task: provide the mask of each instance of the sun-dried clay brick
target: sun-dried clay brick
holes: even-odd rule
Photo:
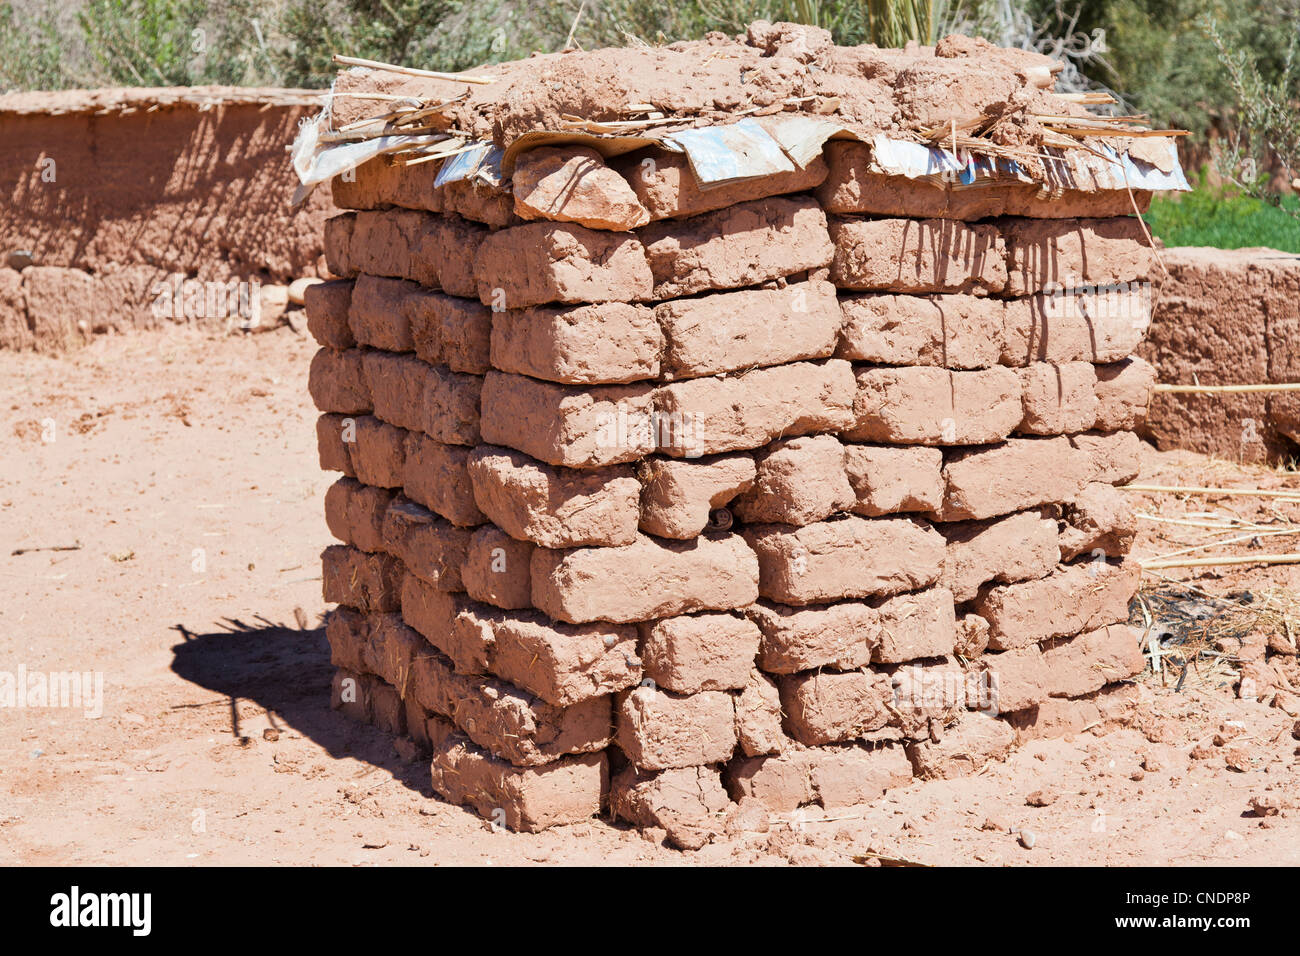
[[[822,671],[783,676],[779,681],[786,730],[793,738],[806,745],[816,746],[853,739],[886,726],[892,718],[886,705],[892,698],[890,679],[886,675],[867,671],[830,672]]]
[[[370,412],[372,406],[372,399],[363,371],[362,353],[354,349],[339,352],[329,348],[321,348],[313,358],[309,369],[308,386],[309,392],[317,408],[322,411],[353,415]]]
[[[650,156],[640,151],[612,161],[610,165],[624,176],[653,220],[683,218],[730,207],[748,201],[782,194],[804,192],[818,185],[826,175],[826,166],[820,155],[792,172],[784,172],[701,188],[684,155],[655,150]]]
[[[531,557],[535,546],[528,542],[516,540],[498,527],[487,525],[474,532],[470,538],[460,572],[466,591],[475,599],[508,610],[531,608]]]
[[[1086,631],[1068,639],[1049,641],[1043,648],[1043,659],[1049,674],[1049,694],[1053,697],[1079,697],[1099,690],[1107,684],[1130,677],[1141,672],[1146,664],[1141,649],[1144,630],[1121,623],[1116,623]]]
[[[873,651],[881,637],[879,612],[868,603],[857,601],[845,601],[832,604],[791,607],[763,601],[746,608],[746,613],[758,626],[762,635],[757,663],[767,673],[788,674],[825,667],[842,670],[853,670],[870,664]]]
[[[641,653],[646,677],[665,689],[676,693],[693,694],[705,690],[724,690],[739,689],[745,686],[758,651],[760,632],[754,624],[745,618],[723,613],[679,616],[641,624]]]
[[[732,754],[736,745],[736,734],[734,704],[731,694],[719,691],[705,691],[688,695],[672,694],[646,685],[624,693],[616,708],[616,738],[621,749],[633,766],[650,770],[697,766],[726,761]]]
[[[322,595],[325,602],[336,603],[364,611],[397,611],[400,607],[400,595],[405,572],[401,563],[388,554],[371,554],[343,545],[330,545],[322,553]]]
[[[995,224],[1005,242],[1007,281],[1006,296],[1023,296],[1047,290],[1052,286],[1069,289],[1084,285],[1104,285],[1145,281],[1151,272],[1154,256],[1142,222],[1135,216],[1109,218],[1060,220],[1005,218]]]
[[[593,621],[637,622],[703,610],[725,610],[746,606],[758,596],[759,567],[754,554],[739,536],[730,535],[716,538],[702,537],[688,542],[664,541],[644,536],[627,546],[554,550],[540,549],[534,553],[532,566],[533,604],[554,619],[574,623]]]
[[[602,623],[575,625],[552,621],[536,613],[514,612],[495,615],[491,620],[492,640],[489,657],[492,672],[554,705],[568,706],[626,689],[642,679],[642,666],[637,652],[637,630],[634,626]]]
[[[338,350],[353,348],[356,344],[348,319],[353,284],[352,280],[331,280],[308,286],[304,293],[304,301],[308,330],[320,345]]]
[[[988,762],[1006,759],[1015,741],[1015,732],[1005,721],[980,713],[965,713],[955,724],[945,727],[939,741],[927,740],[908,744],[906,750],[917,777],[921,779],[950,779],[967,776],[979,772]]]
[[[782,726],[781,704],[778,686],[771,680],[756,669],[751,670],[745,685],[734,699],[736,715],[737,741],[740,751],[748,757],[778,753],[785,749],[788,742]]]
[[[495,524],[513,537],[547,548],[626,545],[636,541],[641,487],[629,465],[581,470],[546,465],[514,450],[481,445],[469,457],[468,471],[478,505]]]
[[[372,416],[362,416],[355,419],[349,446],[352,470],[357,480],[364,484],[391,489],[400,489],[403,475],[407,432],[403,429],[387,424]]]
[[[1137,348],[1150,324],[1152,312],[1152,290],[1147,284],[1097,288],[1067,289],[1005,301],[1001,356],[1002,365],[1023,366],[1033,362],[1063,363],[1072,361],[1111,362],[1123,359]]]
[[[678,539],[695,538],[709,525],[711,511],[725,507],[752,485],[756,472],[754,458],[742,453],[683,460],[654,457],[643,459],[636,468],[641,486],[640,503],[640,529],[654,536]]]
[[[879,639],[873,651],[873,660],[878,663],[891,664],[952,654],[956,640],[956,623],[953,593],[944,587],[934,587],[920,592],[897,595],[879,603],[877,607],[879,618]]]
[[[650,308],[624,303],[606,303],[568,307],[541,307],[493,312],[491,327],[491,363],[498,370],[564,384],[618,384],[656,378],[660,370],[660,356],[663,351],[663,333]]]
[[[1061,364],[1035,363],[1019,370],[1022,392],[1024,416],[1017,429],[1019,433],[1042,435],[1070,434],[1085,431],[1093,427],[1099,407],[1096,395],[1096,375],[1093,364],[1086,362],[1071,362]]]
[[[983,588],[974,603],[973,609],[990,623],[990,649],[1008,650],[1054,637],[1070,635],[1127,620],[1129,601],[1137,590],[1141,569],[1137,561],[1111,563],[1103,558],[1059,567],[1050,575],[1039,579]]]
[[[393,496],[392,490],[363,485],[351,478],[340,478],[327,489],[324,500],[326,524],[330,531],[338,540],[368,552],[384,551],[382,532],[384,514]]]
[[[943,501],[944,485],[942,474],[943,454],[941,449],[921,446],[902,446],[847,444],[845,448],[845,467],[848,480],[855,493],[856,502],[849,510],[870,517],[902,512],[924,512],[938,509]]]
[[[831,218],[829,229],[835,248],[830,278],[841,289],[919,294],[934,293],[962,293],[984,295],[1000,292],[1007,281],[1003,239],[995,227],[985,224],[971,225],[949,220],[878,219],[870,220]]]
[[[648,772],[629,766],[611,780],[609,801],[611,816],[640,827],[658,827],[664,830],[671,845],[688,850],[699,849],[721,830],[722,817],[730,802],[718,770],[699,766]]]
[[[844,321],[836,354],[840,358],[897,366],[934,366],[960,370],[987,368],[998,364],[1002,353],[1005,306],[1002,300],[968,295],[945,295],[923,296],[883,294],[844,295],[840,300]]]
[[[956,450],[947,454],[944,466],[945,493],[943,506],[933,514],[938,520],[949,521],[987,518],[1072,499],[1088,478],[1089,460],[1072,442],[1079,436],[1048,438],[1012,438],[1001,444],[988,447]]]
[[[946,539],[945,564],[941,582],[953,592],[954,599],[959,603],[974,599],[981,585],[991,582],[1008,583],[1044,577],[1056,567],[1059,557],[1057,522],[1035,509],[994,519],[979,521],[940,523],[935,527]]]
[[[351,429],[355,427],[355,419],[346,415],[335,413],[325,413],[318,417],[316,427],[318,456],[321,469],[327,471],[338,471],[349,477],[356,477],[352,465],[349,441],[345,439],[345,432],[351,435]]]
[[[1097,482],[1120,484],[1134,480],[1140,474],[1142,442],[1134,432],[1125,430],[1107,433],[1092,431],[1069,436],[1070,445],[1081,455],[1082,483]]]
[[[475,527],[489,520],[477,506],[467,465],[474,450],[462,445],[444,444],[418,432],[411,432],[407,435],[402,477],[402,484],[405,495],[459,527]]]
[[[804,436],[776,442],[756,454],[757,475],[754,484],[735,501],[733,511],[743,521],[754,523],[778,523],[802,525],[822,520],[836,512],[846,510],[856,503],[857,499],[846,475],[844,463],[844,448],[833,435]]]
[[[453,525],[412,501],[398,496],[391,501],[384,515],[382,534],[385,550],[401,560],[408,572],[445,591],[465,591],[461,570],[466,561],[472,532]]]
[[[1105,432],[1133,430],[1144,422],[1151,402],[1157,377],[1155,368],[1143,359],[1132,357],[1120,362],[1095,366],[1095,392],[1097,404],[1097,415],[1091,427]]]
[[[594,229],[621,231],[634,229],[646,224],[650,217],[625,179],[607,166],[599,153],[587,146],[539,147],[521,154],[516,160],[512,178],[515,212],[522,218],[576,223]]]
[[[1062,561],[1068,561],[1084,554],[1120,557],[1129,553],[1137,533],[1137,520],[1129,501],[1124,493],[1105,483],[1095,482],[1085,486],[1065,509],[1059,536],[1060,557]]]
[[[990,444],[1005,439],[1022,420],[1021,384],[1015,372],[1002,367],[971,371],[953,371],[932,367],[862,368],[856,371],[857,390],[854,401],[855,424],[844,436],[856,441],[904,444],[958,445]]]
[[[652,223],[640,232],[654,281],[653,295],[657,299],[674,298],[711,290],[723,290],[749,286],[827,266],[833,255],[824,214],[813,200],[806,198],[770,198],[740,204],[682,222],[677,221]]]

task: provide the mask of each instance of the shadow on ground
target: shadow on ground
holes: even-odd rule
[[[393,749],[393,737],[350,720],[330,708],[330,685],[333,674],[324,624],[311,628],[277,624],[257,614],[251,624],[238,619],[224,619],[215,632],[198,633],[179,623],[172,628],[184,639],[173,647],[172,671],[184,679],[228,698],[230,732],[237,741],[246,736],[240,724],[239,703],[247,700],[264,710],[271,726],[281,731],[288,727],[317,743],[333,758],[353,757],[385,770],[405,786],[426,796],[433,796],[427,765],[401,760]]]

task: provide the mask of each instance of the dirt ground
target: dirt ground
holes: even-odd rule
[[[329,655],[323,631],[318,556],[328,541],[321,503],[331,477],[319,471],[306,380],[312,344],[287,329],[238,340],[176,330],[99,338],[87,350],[65,358],[0,353],[0,567],[6,598],[0,605],[0,672],[92,671],[104,675],[102,716],[71,708],[0,708],[0,864],[844,864],[875,855],[933,864],[1300,864],[1300,768],[1292,714],[1234,696],[1230,672],[1197,668],[1178,693],[1173,680],[1146,679],[1135,724],[1115,732],[1031,743],[970,779],[913,784],[870,807],[773,819],[766,831],[734,834],[691,854],[668,850],[647,836],[597,820],[533,835],[494,832],[474,814],[432,798],[425,769],[399,759],[389,738],[329,711]],[[1187,455],[1150,453],[1143,479],[1161,484],[1299,484],[1298,480]],[[1145,520],[1136,553],[1149,556],[1204,542],[1213,529]],[[1163,495],[1144,499],[1146,513],[1216,523],[1240,500],[1217,502]],[[1196,577],[1206,591],[1300,585],[1295,566]],[[1300,518],[1296,503],[1251,502],[1241,515],[1255,521]],[[1261,818],[1250,809],[1259,796],[1281,811]],[[1202,569],[1161,571],[1188,580]]]

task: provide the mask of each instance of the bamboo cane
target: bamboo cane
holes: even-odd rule
[[[1212,495],[1270,497],[1292,500],[1300,500],[1300,489],[1292,490],[1270,490],[1254,488],[1220,488],[1189,486],[1166,486],[1135,484],[1116,486],[1121,490],[1149,493],[1158,493]]]
[[[1225,556],[1217,558],[1177,559],[1150,559],[1140,562],[1143,569],[1162,569],[1186,567],[1205,567],[1256,564],[1300,564],[1300,553],[1277,554],[1246,556]]]
[[[1270,384],[1222,385],[1217,386],[1201,385],[1156,384],[1153,391],[1165,393],[1196,394],[1233,394],[1256,393],[1279,391],[1300,391],[1300,383],[1277,383]]]

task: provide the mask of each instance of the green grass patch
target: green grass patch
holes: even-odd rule
[[[1154,234],[1168,246],[1205,246],[1226,249],[1265,247],[1300,254],[1300,219],[1293,214],[1300,209],[1300,199],[1295,196],[1284,197],[1284,210],[1250,197],[1201,188],[1174,198],[1156,196],[1144,218]]]

